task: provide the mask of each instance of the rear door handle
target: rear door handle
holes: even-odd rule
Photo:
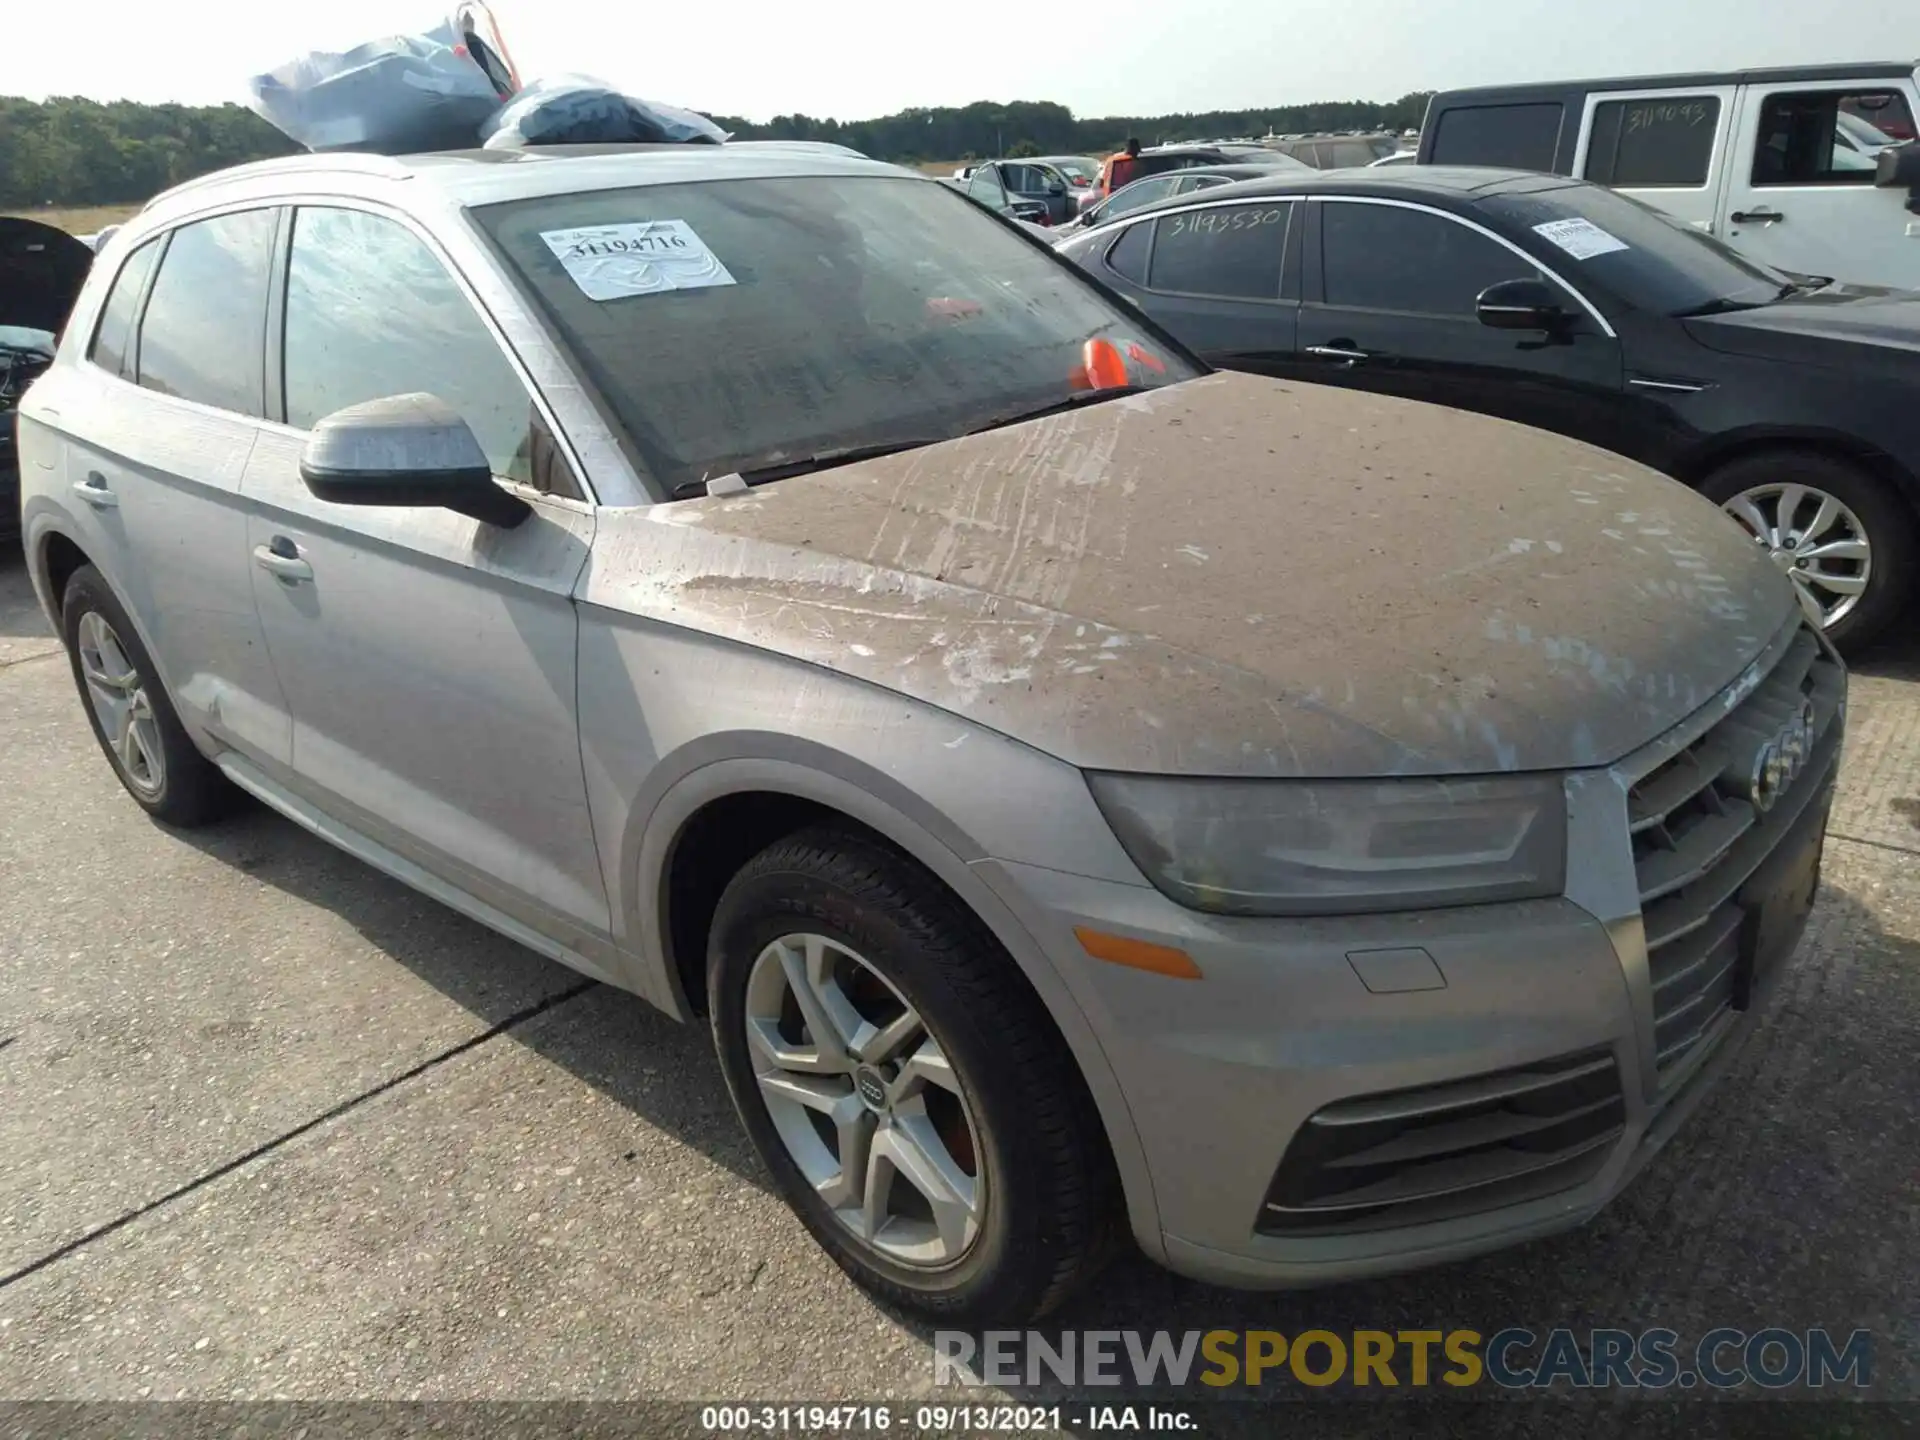
[[[109,489],[104,475],[97,471],[90,471],[83,481],[75,482],[71,488],[74,494],[97,510],[117,508],[119,501],[116,495]]]
[[[1306,347],[1305,353],[1318,358],[1337,360],[1345,363],[1350,366],[1371,359],[1370,353],[1354,347],[1352,342],[1343,340],[1327,344]]]
[[[271,543],[254,547],[253,556],[258,565],[283,580],[292,583],[312,581],[314,574],[311,564],[300,556],[294,542],[283,536],[275,536]]]
[[[1734,212],[1729,216],[1730,221],[1738,224],[1783,222],[1787,217],[1780,212],[1769,209]]]

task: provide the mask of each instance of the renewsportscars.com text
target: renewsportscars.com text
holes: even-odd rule
[[[935,1385],[1209,1387],[1215,1390],[1285,1386],[1468,1387],[1491,1385],[1509,1389],[1686,1389],[1868,1387],[1872,1382],[1872,1336],[1867,1330],[1715,1328],[1691,1340],[1670,1329],[1557,1328],[1541,1332],[1514,1326],[1487,1334],[1464,1328],[1413,1330],[1193,1331],[935,1332],[933,1355]]]

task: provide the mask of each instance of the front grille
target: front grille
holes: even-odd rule
[[[1664,1092],[1678,1082],[1729,1026],[1738,991],[1739,892],[1802,813],[1810,796],[1830,782],[1840,743],[1845,674],[1811,629],[1801,624],[1784,644],[1772,647],[1776,658],[1749,693],[1688,743],[1638,779],[1628,791],[1628,814],[1648,955],[1660,1089]],[[1761,749],[1794,720],[1806,701],[1812,704],[1814,739],[1796,777],[1763,814],[1752,798],[1751,776]]]
[[[1314,1113],[1291,1142],[1270,1186],[1258,1229],[1292,1236],[1345,1233],[1436,1221],[1532,1200],[1580,1185],[1597,1174],[1623,1130],[1624,1106],[1618,1069],[1607,1051],[1593,1051],[1444,1084],[1339,1102]]]

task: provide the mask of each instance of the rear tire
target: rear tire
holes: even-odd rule
[[[235,793],[220,771],[201,754],[189,738],[126,611],[94,566],[84,564],[70,576],[62,597],[61,623],[72,672],[90,726],[124,788],[148,814],[169,825],[189,829],[224,815]]]
[[[1877,475],[1847,460],[1808,450],[1780,449],[1748,454],[1710,473],[1698,488],[1726,509],[1752,534],[1769,526],[1783,543],[1798,540],[1809,553],[1845,543],[1855,521],[1868,549],[1868,560],[1855,562],[1813,556],[1804,569],[1789,571],[1823,610],[1836,614],[1825,629],[1829,640],[1841,651],[1854,655],[1880,638],[1904,611],[1915,588],[1915,566],[1920,560],[1914,512],[1904,497]],[[1844,583],[1863,565],[1867,573],[1866,587],[1843,608],[1848,596],[1823,589],[1816,577],[1820,566],[1839,571]],[[1807,494],[1786,516],[1781,497],[1792,500],[1791,486]],[[1823,512],[1819,496],[1831,497],[1843,509]],[[1816,521],[1832,516],[1816,533]]]
[[[869,838],[824,826],[781,840],[744,865],[719,900],[709,948],[709,1003],[716,1046],[741,1120],[783,1194],[816,1240],[852,1279],[892,1305],[949,1323],[1023,1323],[1051,1309],[1099,1269],[1117,1236],[1117,1187],[1099,1119],[1069,1052],[1025,978],[976,918],[920,867]]]

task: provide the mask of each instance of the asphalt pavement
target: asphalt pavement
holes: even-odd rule
[[[17,547],[0,550],[0,1376],[5,1400],[600,1400],[909,1400],[934,1393],[929,1330],[886,1312],[839,1275],[771,1192],[734,1119],[705,1035],[504,941],[258,809],[191,836],[150,824],[120,790],[88,732],[64,657],[34,604]],[[1387,1281],[1276,1296],[1212,1290],[1126,1256],[1047,1329],[1156,1330],[1663,1326],[1694,1335],[1718,1326],[1871,1329],[1876,1396],[1920,1401],[1920,798],[1920,644],[1855,668],[1848,755],[1818,909],[1777,1005],[1706,1107],[1624,1196],[1586,1229],[1484,1260]],[[1549,1405],[1539,1433],[1564,1434],[1588,1412]]]

